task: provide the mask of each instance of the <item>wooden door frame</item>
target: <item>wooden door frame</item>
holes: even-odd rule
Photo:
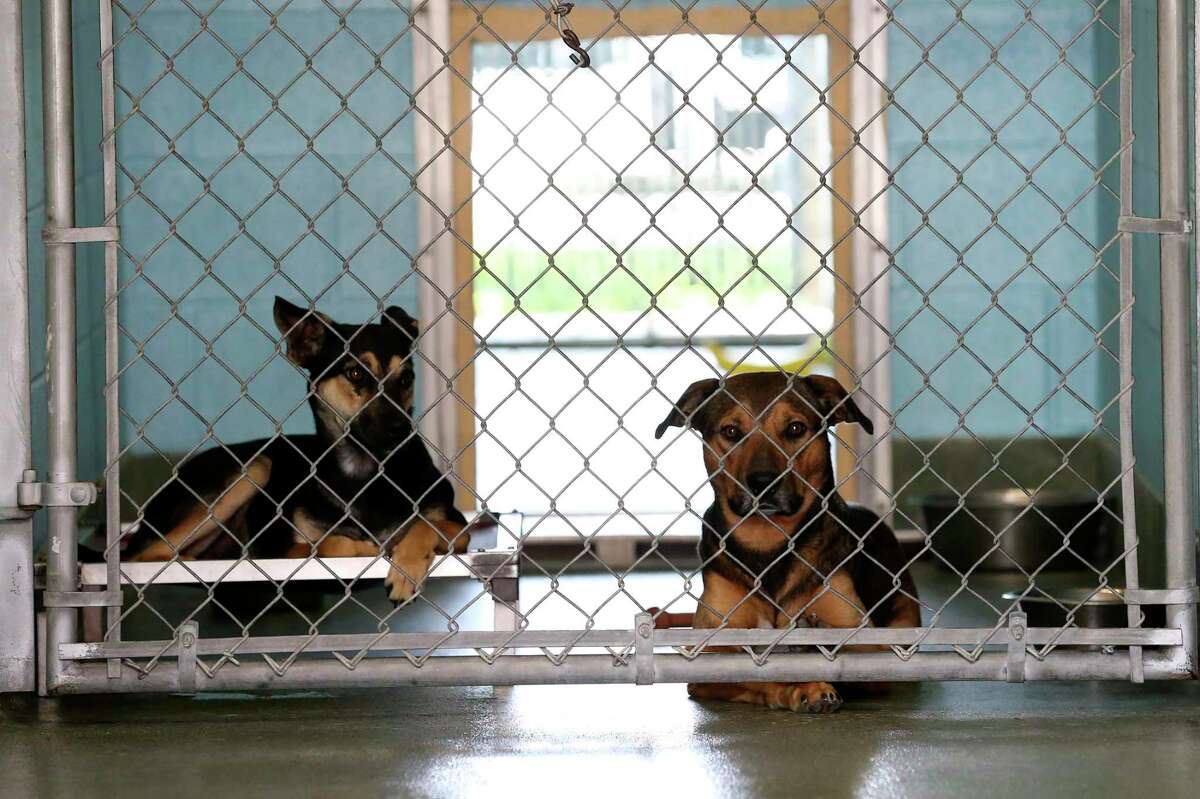
[[[810,6],[751,11],[735,5],[683,12],[674,6],[620,11],[578,6],[571,11],[570,23],[585,45],[605,34],[648,36],[701,33],[711,35],[825,35],[827,43],[829,84],[825,101],[830,113],[832,213],[832,253],[835,279],[834,330],[829,343],[836,354],[835,377],[849,387],[855,382],[847,365],[855,364],[853,325],[854,300],[852,258],[856,215],[846,204],[853,201],[851,68],[854,54],[849,44],[851,0],[832,0],[823,11]],[[457,236],[453,266],[456,284],[463,287],[457,298],[458,314],[473,325],[473,293],[474,255],[462,241],[473,241],[472,172],[467,163],[471,150],[472,91],[467,83],[472,73],[471,50],[475,42],[525,43],[559,39],[548,15],[535,5],[495,5],[482,10],[451,1],[449,63],[453,72],[450,93],[453,159],[453,223]],[[475,487],[474,373],[469,364],[477,352],[473,330],[459,324],[454,350],[459,364],[466,364],[456,389],[461,399],[457,425],[460,479]],[[859,479],[853,475],[858,438],[857,428],[845,427],[835,439],[837,470],[843,496],[854,499]]]

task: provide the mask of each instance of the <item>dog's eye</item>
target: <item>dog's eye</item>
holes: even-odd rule
[[[741,432],[737,426],[733,425],[728,425],[722,428],[721,433],[727,440],[736,441],[741,438]]]
[[[786,427],[786,435],[791,438],[797,438],[803,435],[807,430],[806,425],[797,421],[793,421]]]
[[[401,373],[399,380],[402,387],[408,387],[414,382],[414,374],[410,371],[405,371]]]
[[[352,367],[345,372],[347,379],[354,383],[362,383],[366,378],[366,374],[365,370],[359,367]]]

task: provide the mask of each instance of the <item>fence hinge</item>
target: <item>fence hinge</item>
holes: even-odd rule
[[[37,482],[35,470],[25,470],[21,483],[17,483],[17,499],[18,507],[15,511],[25,513],[42,508],[57,507],[78,507],[90,505],[96,501],[98,493],[96,484],[89,482],[51,483]],[[0,509],[0,514],[14,510],[9,508]]]
[[[1142,233],[1162,235],[1189,235],[1192,230],[1192,224],[1189,218],[1148,218],[1133,216],[1120,216],[1118,222],[1118,231],[1124,233]]]
[[[120,237],[120,228],[116,226],[108,226],[106,227],[45,227],[42,231],[42,237],[45,244],[69,244],[118,241]]]
[[[177,665],[178,679],[178,691],[182,693],[196,693],[197,669],[198,621],[189,621],[180,625],[179,629]]]
[[[654,623],[651,614],[644,612],[636,615],[634,624],[635,640],[634,662],[635,666],[635,681],[637,685],[650,685],[654,684],[655,672],[653,646]]]
[[[1027,652],[1025,640],[1025,635],[1027,628],[1027,615],[1023,612],[1011,612],[1008,618],[1008,630],[1007,671],[1006,678],[1009,683],[1025,682],[1025,667]]]

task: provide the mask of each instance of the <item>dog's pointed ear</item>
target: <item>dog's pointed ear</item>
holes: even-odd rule
[[[812,395],[816,398],[817,406],[814,410],[826,417],[827,425],[831,427],[840,423],[851,422],[859,424],[869,434],[873,434],[873,423],[859,408],[842,385],[835,378],[819,375],[810,375],[802,379]]]
[[[324,314],[297,306],[277,296],[275,300],[273,312],[276,327],[285,338],[287,345],[287,356],[294,363],[303,368],[309,367],[322,348],[332,327],[332,320]]]
[[[698,381],[689,386],[676,402],[667,416],[658,426],[655,433],[655,439],[660,439],[669,427],[687,425],[693,420],[693,416],[697,410],[719,387],[720,383],[718,379],[713,378]]]
[[[389,323],[412,340],[415,340],[419,332],[419,325],[416,319],[409,315],[403,308],[394,305],[386,308],[383,312],[383,319],[385,324]]]

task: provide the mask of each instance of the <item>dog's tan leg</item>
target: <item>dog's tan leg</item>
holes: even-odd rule
[[[439,520],[432,523],[440,533],[435,550],[437,554],[442,555],[447,554],[452,551],[457,554],[466,553],[471,536],[466,531],[465,525],[449,520]]]
[[[843,628],[855,628],[861,626],[874,627],[873,622],[866,615],[866,610],[849,576],[842,570],[831,576],[829,583],[830,588],[813,601],[807,611],[808,615],[815,617],[820,626]],[[847,652],[867,652],[890,651],[887,645],[851,644],[844,647]],[[855,683],[859,690],[869,693],[876,693],[887,689],[889,683],[871,682]],[[916,621],[919,625],[919,608]],[[895,626],[917,626],[915,625],[891,625]]]
[[[841,706],[842,701],[833,686],[824,682],[796,683],[692,683],[687,686],[689,697],[699,700],[709,699],[762,705],[772,708],[786,709],[798,712],[821,713],[832,713]]]
[[[843,570],[838,570],[828,580],[829,589],[819,589],[820,593],[807,609],[807,614],[815,617],[824,626],[838,628],[851,628],[861,626],[866,618],[866,626],[873,626],[866,616],[866,611],[848,574]]]
[[[371,556],[379,554],[380,549],[378,545],[370,541],[354,539],[340,534],[331,534],[322,539],[317,547],[317,555],[321,557],[342,557]]]
[[[390,555],[390,560],[393,564],[385,581],[389,597],[393,602],[402,602],[412,598],[424,580],[434,559],[436,547],[441,538],[438,530],[429,523],[418,519],[393,548]]]
[[[315,555],[321,557],[341,557],[372,556],[379,555],[380,547],[369,539],[362,540],[331,531],[328,525],[314,519],[302,509],[298,509],[292,514],[293,536],[293,544],[284,557],[295,558],[303,558]]]
[[[185,549],[199,545],[205,538],[216,533],[266,484],[271,472],[271,462],[268,458],[260,456],[246,465],[245,474],[237,478],[210,507],[196,506],[180,523],[133,557],[134,561],[165,561],[175,558],[186,559],[183,554]]]
[[[898,594],[891,599],[892,607],[892,616],[886,626],[891,627],[921,627],[921,612],[919,603],[908,595]]]
[[[695,699],[712,699],[765,705],[771,707],[816,713],[834,712],[841,704],[841,700],[832,686],[824,682],[798,683],[769,682],[765,683],[693,683],[688,685],[688,695]],[[694,626],[699,629],[712,629],[722,625],[734,629],[751,629],[773,624],[777,612],[761,599],[752,596],[744,601],[746,589],[711,571],[704,574],[704,591],[694,619]],[[736,648],[712,647],[710,651],[741,651]]]

